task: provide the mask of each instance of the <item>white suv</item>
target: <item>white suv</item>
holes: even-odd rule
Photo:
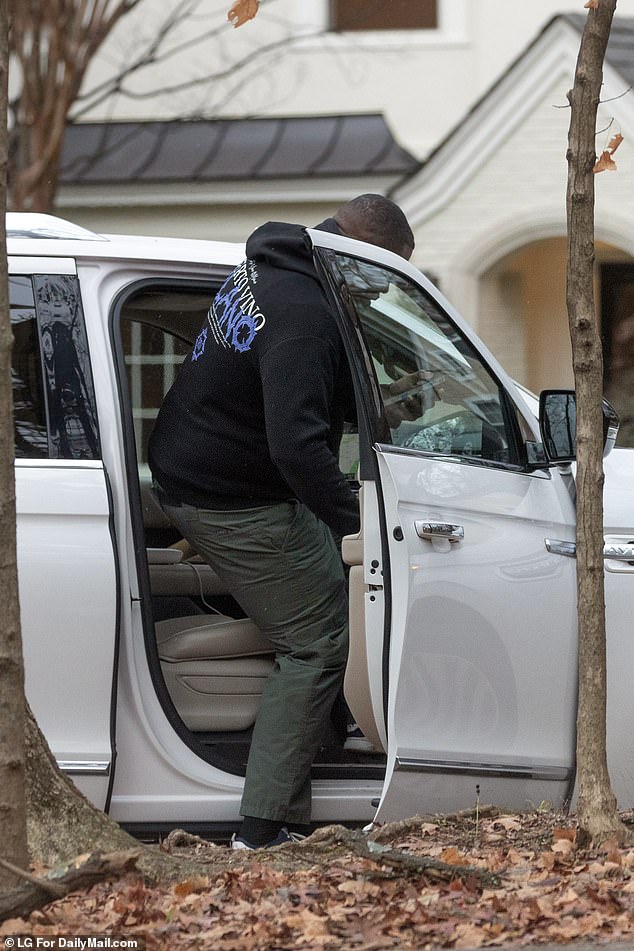
[[[323,232],[308,231],[319,272],[340,323],[355,382],[358,423],[344,438],[340,464],[362,491],[363,527],[358,537],[343,539],[343,558],[350,566],[351,655],[345,683],[348,702],[375,751],[346,751],[329,723],[313,773],[314,821],[386,819],[471,806],[476,797],[517,809],[546,799],[559,807],[573,796],[575,776],[576,634],[574,477],[571,465],[575,399],[568,393],[551,394],[542,439],[534,399],[516,386],[439,293],[414,267],[389,252]],[[134,831],[188,825],[219,831],[236,825],[249,740],[262,686],[273,661],[268,647],[208,566],[182,556],[177,539],[152,496],[147,461],[147,439],[163,396],[196,338],[214,293],[243,255],[241,245],[93,234],[54,217],[14,214],[7,217],[12,324],[19,576],[28,699],[59,763],[89,797]],[[609,760],[620,807],[634,807],[632,586],[634,582],[634,452],[616,449],[606,459],[605,535],[609,673]],[[418,418],[401,418],[384,384],[420,368],[429,371]]]

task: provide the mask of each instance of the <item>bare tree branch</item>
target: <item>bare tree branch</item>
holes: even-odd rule
[[[9,158],[12,206],[17,208],[50,206],[55,189],[62,142],[71,106],[77,97],[87,69],[94,55],[119,20],[137,6],[142,0],[31,0],[30,4],[21,0],[8,0],[10,52],[21,69],[21,89],[9,104],[11,119]]]
[[[171,0],[158,23],[153,23],[144,41],[138,22],[134,32],[134,50],[122,66],[115,66],[110,75],[83,89],[96,52],[122,18],[141,6],[144,0],[5,0],[9,5],[11,54],[19,87],[9,103],[9,185],[10,207],[16,210],[51,210],[58,182],[62,143],[68,122],[84,119],[97,109],[113,112],[119,102],[160,102],[161,98],[176,97],[172,114],[191,119],[212,116],[257,79],[261,90],[263,77],[271,85],[270,94],[274,97],[271,78],[262,67],[309,39],[323,38],[327,31],[320,27],[292,34],[285,19],[273,17],[270,12],[276,0],[266,0],[268,22],[278,30],[274,38],[245,47],[232,42],[228,51],[223,48],[223,38],[233,34],[231,23],[202,12],[202,0]],[[330,50],[342,70],[347,64],[338,41]],[[171,64],[187,60],[188,75],[182,77]],[[144,88],[135,81],[144,75],[158,79]],[[194,53],[198,49],[205,52],[205,61],[196,68]],[[191,92],[184,109],[178,110],[178,101]],[[390,49],[391,55],[400,55],[398,50]]]
[[[174,32],[176,27],[185,21],[198,4],[199,0],[186,0],[155,30],[155,34],[148,47],[139,54],[135,60],[96,86],[78,95],[75,101],[85,103],[82,109],[74,112],[73,119],[76,119],[108,98],[115,92],[126,95],[123,82],[148,66],[165,64],[172,56],[178,55],[208,40],[215,39],[222,32],[226,32],[226,25],[218,26],[200,33],[188,40],[174,46],[161,54],[162,43]],[[150,94],[156,97],[156,89]]]
[[[256,62],[266,58],[283,48],[287,48],[306,37],[285,37],[257,47],[242,58],[217,71],[199,77],[187,79],[176,83],[162,86],[160,92],[164,95],[169,95],[222,81],[234,75],[244,67],[251,66]],[[129,99],[139,101],[147,99],[155,99],[157,94],[155,89],[143,91],[133,91],[120,85],[117,87],[118,94]],[[101,96],[82,109],[73,113],[74,121],[112,94],[112,88],[104,89]],[[160,63],[159,59],[146,60],[138,66],[144,66]],[[317,37],[324,35],[325,30],[313,35]],[[217,31],[210,31],[209,36],[215,35]],[[126,78],[131,74],[127,71]]]

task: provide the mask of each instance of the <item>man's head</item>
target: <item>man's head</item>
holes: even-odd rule
[[[339,208],[333,217],[341,230],[346,236],[373,244],[396,253],[407,259],[411,257],[415,243],[412,231],[402,210],[390,199],[378,194],[364,194],[353,199]]]

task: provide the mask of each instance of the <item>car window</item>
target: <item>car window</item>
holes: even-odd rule
[[[48,437],[41,362],[39,348],[34,298],[31,279],[27,277],[11,277],[10,282],[10,309],[13,337],[12,364],[11,374],[13,395],[15,457],[20,458],[29,457],[44,458],[48,457]]]
[[[417,285],[389,269],[354,258],[338,255],[337,263],[346,287],[346,294],[358,334],[362,338],[382,415],[383,429],[379,436],[382,442],[406,449],[509,464],[517,462],[517,442],[502,389],[477,352],[434,301]]]
[[[12,360],[12,377],[14,410],[15,458],[99,459],[100,453],[94,390],[78,282],[75,275],[35,275],[31,276],[11,276],[9,283],[11,320],[14,337]]]
[[[137,461],[140,471],[144,473],[147,468],[147,447],[150,434],[163,399],[173,382],[184,358],[191,349],[204,321],[214,293],[213,288],[202,289],[198,288],[158,286],[144,288],[131,295],[124,303],[121,312],[120,328],[135,434]]]

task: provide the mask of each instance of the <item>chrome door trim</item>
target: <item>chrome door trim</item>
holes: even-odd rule
[[[612,560],[630,563],[634,563],[634,541],[622,544],[612,542],[604,544],[603,553],[603,558],[607,560]],[[544,539],[546,548],[549,552],[569,557],[576,557],[576,543],[571,541],[565,541],[550,539]]]
[[[570,780],[573,770],[565,766],[559,766],[528,764],[490,764],[463,762],[424,760],[413,758],[396,756],[395,770],[399,771],[497,777],[565,782]]]
[[[92,775],[107,776],[110,772],[110,761],[79,761],[57,760],[57,767],[64,773],[68,775]]]
[[[574,558],[576,557],[576,543],[572,541],[560,540],[546,538],[544,541],[546,549],[551,553]]]
[[[603,553],[603,558],[606,559],[621,561],[630,563],[634,563],[634,542],[628,542],[627,544],[605,543]]]

